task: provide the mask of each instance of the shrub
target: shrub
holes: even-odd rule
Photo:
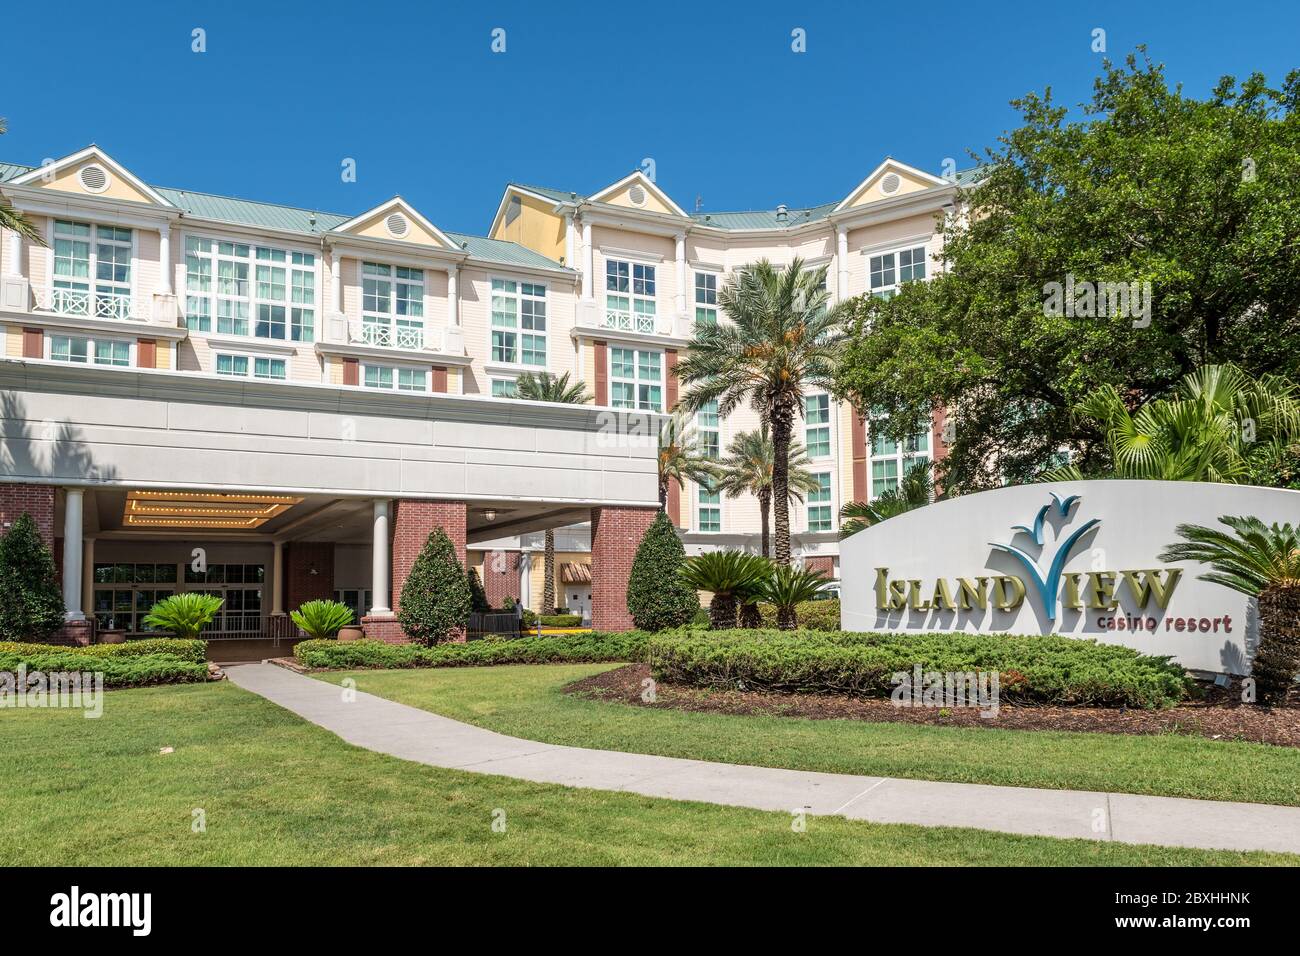
[[[586,633],[500,640],[487,640],[426,646],[414,644],[392,644],[371,640],[340,643],[335,641],[303,641],[294,646],[294,656],[307,667],[334,669],[437,667],[562,662],[572,663],[644,660],[648,634],[633,631],[618,633]]]
[[[81,647],[66,647],[36,643],[0,642],[0,654],[15,654],[20,656],[49,653],[53,651],[75,653],[88,658],[119,657],[131,657],[164,654],[195,663],[205,663],[207,642],[202,640],[186,640],[166,638],[148,638],[117,644],[97,644]]]
[[[773,568],[770,576],[759,590],[759,594],[775,608],[778,628],[782,630],[793,630],[796,625],[796,609],[801,604],[810,603],[825,581],[824,572],[814,569],[778,565]]]
[[[65,609],[52,555],[42,538],[31,515],[25,512],[16,518],[7,533],[0,536],[0,580],[5,583],[0,589],[0,640],[47,640],[63,623]]]
[[[341,629],[353,623],[354,617],[352,609],[342,603],[330,600],[314,600],[303,603],[298,610],[290,612],[290,616],[296,626],[306,633],[311,639],[334,639]]]
[[[40,671],[48,674],[58,672],[91,672],[103,674],[104,686],[118,688],[157,684],[205,681],[209,671],[201,656],[204,641],[174,641],[158,639],[115,645],[96,645],[75,648],[41,644],[0,643],[0,672],[15,672],[22,666],[29,672]],[[192,659],[196,644],[201,654],[198,660]]]
[[[169,632],[179,639],[196,639],[204,626],[211,622],[224,601],[216,596],[195,592],[186,592],[173,595],[155,604],[144,619],[144,623],[153,630]]]
[[[457,559],[453,544],[442,528],[436,528],[428,537],[409,574],[402,590],[398,619],[406,635],[416,642],[428,645],[447,640],[467,627],[471,608],[471,594],[465,569]]]
[[[539,622],[543,627],[570,628],[581,626],[582,622],[582,616],[577,614],[547,614],[539,615],[531,611],[524,611],[523,622],[525,628],[535,628]]]
[[[680,570],[685,561],[685,552],[680,539],[666,513],[659,511],[639,544],[630,574],[626,597],[628,609],[637,628],[647,631],[655,631],[679,627],[689,622],[699,606],[699,600],[693,589],[681,579]]]
[[[710,611],[710,626],[716,629],[729,629],[736,625],[738,606],[754,605],[772,573],[772,564],[768,559],[736,550],[722,550],[703,553],[686,561],[681,570],[681,579],[694,590],[711,592]],[[747,624],[758,622],[750,620]]]
[[[1166,657],[1145,656],[1130,648],[1059,636],[1014,637],[1002,635],[845,633],[758,631],[654,634],[647,645],[647,657],[657,680],[702,686],[812,693],[832,693],[863,697],[888,697],[893,689],[892,675],[919,667],[928,672],[996,671],[1007,676],[1000,679],[1002,699],[1063,705],[1166,707],[1186,698],[1193,686],[1185,672]]]
[[[471,598],[471,612],[480,613],[491,611],[491,606],[487,599],[485,591],[475,567],[468,567],[466,575]]]
[[[811,631],[838,631],[840,627],[840,603],[838,599],[811,601],[799,603],[795,608],[797,629]],[[761,604],[762,627],[773,629],[777,627],[777,610],[772,604]]]

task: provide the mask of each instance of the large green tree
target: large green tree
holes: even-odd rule
[[[64,621],[65,607],[57,578],[53,556],[29,513],[24,512],[15,519],[7,531],[0,533],[0,589],[0,640],[38,642],[48,640]]]
[[[1198,366],[1233,361],[1253,376],[1271,372],[1294,378],[1300,359],[1300,189],[1300,71],[1290,73],[1277,89],[1256,73],[1241,82],[1226,77],[1202,100],[1186,94],[1143,54],[1120,67],[1107,62],[1089,101],[1075,114],[1053,102],[1049,91],[1014,101],[1024,120],[988,151],[976,180],[941,226],[945,269],[931,281],[908,284],[894,299],[855,299],[850,341],[838,377],[839,392],[860,407],[888,413],[897,438],[939,402],[950,408],[949,454],[939,476],[946,491],[958,493],[1031,478],[1065,448],[1086,471],[1108,457],[1099,428],[1071,411],[1100,385],[1113,384],[1131,409],[1167,392]],[[1126,318],[1078,318],[1048,314],[1052,286],[1082,282],[1151,283],[1150,313]]]

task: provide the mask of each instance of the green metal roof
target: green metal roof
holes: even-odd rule
[[[0,183],[8,181],[30,171],[34,167],[12,164],[0,163]]]

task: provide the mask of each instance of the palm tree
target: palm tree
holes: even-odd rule
[[[688,479],[700,483],[709,484],[715,481],[714,464],[709,458],[701,454],[697,433],[686,414],[679,411],[668,416],[661,426],[658,437],[658,496],[661,510],[666,508],[670,482],[675,480],[682,487]]]
[[[588,404],[592,399],[583,382],[570,383],[570,375],[567,371],[558,377],[548,372],[522,373],[516,380],[516,399],[571,404]],[[556,606],[555,579],[555,540],[554,529],[548,527],[544,533],[544,579],[542,601],[543,613],[552,613]]]
[[[31,242],[44,246],[46,243],[34,226],[20,211],[16,210],[4,196],[0,194],[0,229],[10,230],[18,233]],[[4,118],[0,118],[0,136],[7,132],[7,123]]]
[[[732,499],[748,494],[757,498],[760,510],[761,534],[761,553],[763,557],[770,557],[770,518],[775,452],[768,427],[764,424],[760,429],[737,433],[728,446],[728,455],[714,466],[714,488]],[[804,467],[807,461],[802,444],[791,441],[787,471],[788,490],[791,499],[802,502],[805,493],[816,490],[820,487],[814,475]]]
[[[142,622],[152,630],[171,632],[177,639],[197,639],[205,626],[211,622],[224,603],[222,598],[202,592],[182,592],[168,597],[154,604]]]
[[[1234,533],[1183,523],[1175,531],[1187,541],[1169,545],[1160,556],[1161,561],[1195,560],[1210,565],[1214,570],[1198,576],[1257,598],[1259,618],[1259,644],[1251,670],[1262,702],[1284,704],[1300,668],[1300,531],[1290,524],[1266,526],[1257,516],[1223,516],[1218,519]]]
[[[825,582],[825,574],[820,570],[777,565],[762,588],[761,597],[776,608],[778,629],[791,630],[797,626],[797,605],[814,599]]]
[[[1254,379],[1233,365],[1206,365],[1184,377],[1173,397],[1154,399],[1132,413],[1114,385],[1099,386],[1075,410],[1082,416],[1092,420],[1103,434],[1114,467],[1093,477],[1176,480],[1236,483],[1248,481],[1254,467],[1279,445],[1300,436],[1300,397],[1291,381],[1270,373]],[[1050,469],[1040,477],[1046,481],[1076,480],[1085,477],[1075,465]]]
[[[855,501],[847,503],[841,508],[840,515],[841,520],[840,535],[842,540],[884,520],[929,504],[933,498],[932,463],[927,459],[921,459],[907,466],[904,477],[898,487],[885,491],[870,502]]]
[[[724,417],[746,401],[770,428],[774,450],[772,486],[775,561],[790,564],[789,453],[795,418],[803,413],[803,395],[807,388],[829,388],[842,337],[843,305],[830,306],[825,284],[826,268],[805,271],[798,257],[784,270],[765,260],[744,269],[718,293],[719,303],[730,321],[715,324],[697,323],[688,354],[677,366],[679,378],[689,388],[681,404],[692,412],[715,399]]]
[[[773,568],[767,559],[735,550],[724,550],[705,553],[689,559],[683,564],[680,572],[687,585],[699,591],[707,591],[713,593],[709,608],[710,628],[715,629],[729,629],[736,625],[738,596],[758,594]]]

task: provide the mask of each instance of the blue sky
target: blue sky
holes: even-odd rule
[[[1050,85],[1061,103],[1086,99],[1102,58],[1091,50],[1093,28],[1105,28],[1108,54],[1118,60],[1141,42],[1188,91],[1203,95],[1220,75],[1262,71],[1274,82],[1299,65],[1300,5],[1293,3],[1048,3],[958,4],[803,2],[581,4],[562,2],[232,4],[146,1],[126,4],[11,4],[0,20],[7,38],[0,109],[11,130],[0,141],[0,161],[38,163],[95,142],[150,183],[355,214],[400,192],[443,228],[483,234],[508,180],[590,192],[621,177],[651,156],[659,184],[689,210],[701,196],[704,211],[808,205],[841,198],[887,154],[938,173],[946,156],[968,165],[966,150],[987,144],[1016,120],[1007,100]],[[357,182],[340,181],[343,158],[356,159]],[[206,30],[207,52],[192,53],[192,29]],[[793,29],[806,30],[806,53],[791,51]],[[505,53],[492,53],[492,30],[505,29]]]

